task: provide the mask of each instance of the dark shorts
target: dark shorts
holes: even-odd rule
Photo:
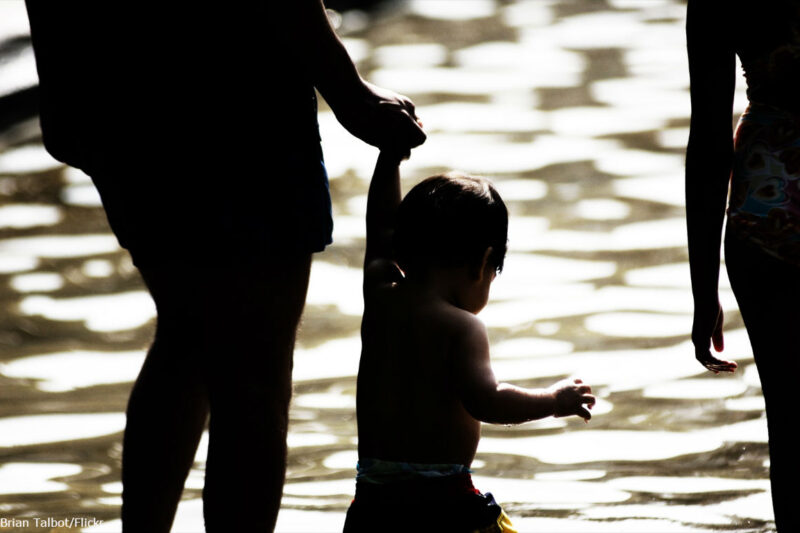
[[[263,152],[257,157],[240,149],[217,147],[214,154],[195,153],[190,156],[165,154],[157,158],[128,159],[111,157],[88,171],[98,189],[111,227],[123,247],[129,250],[138,266],[177,261],[208,263],[246,261],[322,251],[332,240],[331,202],[326,171],[318,141],[315,146]]]
[[[375,484],[359,481],[356,486],[356,495],[348,511],[344,528],[344,533],[385,532],[445,531],[454,533],[469,532],[489,533],[506,531],[511,532],[515,531],[501,508],[490,493],[482,494],[473,486],[469,474],[460,474],[439,478],[425,478],[386,484]]]

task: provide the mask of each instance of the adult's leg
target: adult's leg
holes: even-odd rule
[[[271,531],[277,518],[285,473],[286,439],[295,333],[305,301],[310,265],[310,254],[281,260],[280,264],[255,264],[206,267],[183,264],[142,268],[142,273],[158,308],[157,334],[130,397],[123,455],[123,524],[126,531],[168,532],[210,408],[210,440],[204,495],[204,510],[207,531]]]
[[[285,472],[286,440],[291,383],[292,359],[296,331],[305,301],[311,262],[310,254],[277,258],[271,262],[236,270],[219,269],[206,286],[212,305],[204,329],[205,343],[211,353],[207,369],[210,406],[210,438],[204,493],[204,512],[207,532],[253,531],[264,532],[273,530],[280,505]]]
[[[127,410],[127,423],[124,436],[122,473],[123,489],[122,521],[124,531],[135,533],[145,531],[158,533],[170,530],[187,475],[191,467],[208,414],[208,395],[201,353],[202,349],[197,333],[200,316],[197,295],[203,292],[197,284],[199,280],[177,264],[140,269],[157,307],[158,320],[155,338],[131,393]]]
[[[800,372],[800,268],[774,258],[744,243],[729,235],[726,240],[726,263],[730,279],[748,334],[761,380],[766,406],[769,437],[771,487],[777,530],[782,533],[800,532],[800,515],[796,508],[797,483],[800,478],[800,464],[795,456],[796,446],[794,442],[796,393],[792,382]]]

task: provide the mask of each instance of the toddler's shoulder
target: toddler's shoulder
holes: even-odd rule
[[[481,320],[474,314],[451,304],[444,303],[436,307],[432,313],[431,320],[436,322],[439,327],[450,335],[461,341],[466,340],[467,342],[482,339],[488,338],[488,334],[485,326]]]

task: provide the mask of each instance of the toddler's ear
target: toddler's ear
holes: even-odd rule
[[[475,279],[482,282],[483,276],[490,275],[491,277],[491,272],[486,272],[489,267],[489,259],[493,251],[493,247],[489,246],[484,252],[482,258],[478,267],[475,271],[471,273]]]

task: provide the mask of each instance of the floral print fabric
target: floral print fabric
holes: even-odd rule
[[[751,104],[740,119],[735,138],[735,151],[731,194],[728,213],[728,231],[740,238],[755,244],[768,253],[781,259],[800,265],[800,117],[766,105]]]

